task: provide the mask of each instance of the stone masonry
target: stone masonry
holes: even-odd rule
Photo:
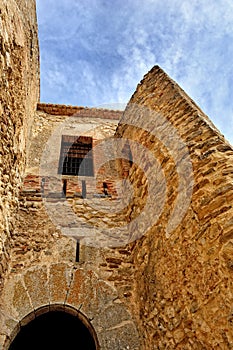
[[[233,209],[232,205],[233,195],[233,149],[205,115],[174,81],[169,78],[159,67],[154,67],[144,78],[129,102],[117,132],[117,136],[133,138],[152,151],[163,168],[166,179],[167,197],[158,220],[134,246],[131,257],[134,268],[134,299],[137,310],[137,317],[144,340],[144,349],[231,349],[233,345],[232,312],[233,300],[232,288],[233,240]],[[190,182],[194,182],[187,211],[177,227],[167,235],[167,225],[179,194],[177,190],[179,181],[181,181],[184,176],[188,192]],[[180,138],[185,142],[188,152],[179,157],[176,165],[171,153],[172,146],[167,141],[167,122],[174,126]],[[142,201],[147,192],[142,189],[146,184],[143,180],[143,174],[133,166],[128,177],[138,184],[136,197]],[[189,155],[192,165],[192,174],[179,174],[178,169],[183,157]],[[154,181],[152,190],[161,198],[161,187]],[[140,116],[137,129],[131,126],[137,115]],[[161,137],[165,125],[165,138]],[[159,122],[155,124],[153,118],[158,118]],[[156,128],[161,128],[160,132],[156,134]],[[153,209],[147,216],[154,215]],[[132,206],[128,215],[132,216]]]
[[[34,1],[20,0],[0,0],[0,14],[1,18],[0,25],[0,60],[1,90],[0,109],[1,121],[0,126],[1,134],[0,157],[0,233],[1,240],[0,245],[1,258],[0,269],[2,277],[7,267],[7,261],[9,258],[10,241],[14,223],[14,212],[18,205],[18,193],[25,169],[25,162],[27,149],[26,145],[30,131],[30,127],[39,97],[39,74],[38,51],[37,25]]]
[[[203,112],[163,70],[156,66],[142,79],[124,112],[80,107],[39,103],[39,79],[36,13],[34,1],[0,0],[1,77],[2,81],[1,93],[0,200],[1,287],[0,292],[0,349],[8,349],[23,327],[42,315],[54,311],[61,311],[79,318],[92,334],[96,349],[109,350],[198,349],[233,349],[233,298],[232,294],[233,248],[233,149]],[[58,174],[62,135],[92,138],[93,175],[82,176]]]

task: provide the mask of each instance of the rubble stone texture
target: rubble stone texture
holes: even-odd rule
[[[232,289],[233,235],[233,210],[232,206],[233,194],[233,150],[204,114],[186,94],[158,67],[154,67],[144,78],[130,101],[117,132],[118,137],[132,137],[151,150],[162,165],[166,178],[167,198],[159,219],[150,229],[143,238],[137,241],[132,252],[132,263],[134,267],[134,299],[137,306],[137,317],[143,336],[145,349],[231,349],[233,345],[232,312],[233,300]],[[177,182],[181,180],[168,148],[164,150],[160,140],[155,138],[153,128],[153,116],[164,118],[175,127],[178,134],[188,148],[188,153],[192,161],[193,188],[187,213],[176,228],[167,236],[166,228],[177,198]],[[128,177],[133,181],[139,183],[138,191],[139,197],[143,187],[142,174],[133,168]],[[137,129],[134,133],[130,124],[138,110],[140,114],[140,120],[143,130]],[[155,183],[152,190],[160,194],[159,186]],[[192,179],[184,179],[189,183]],[[148,109],[155,113],[149,114]],[[150,134],[144,130],[151,130]],[[128,215],[132,215],[131,209]]]
[[[157,65],[144,77],[128,104],[122,116],[121,112],[78,107],[37,103],[39,98],[39,81],[37,27],[34,1],[0,1],[1,9],[0,35],[1,41],[1,150],[0,216],[1,242],[0,343],[0,349],[7,350],[22,327],[40,315],[54,310],[67,312],[78,317],[91,331],[98,349],[108,350],[197,349],[233,349],[233,312],[232,283],[233,259],[233,149],[200,109]],[[73,176],[62,176],[68,181],[66,198],[61,198],[61,184],[53,183],[50,166],[43,193],[41,189],[41,159],[45,146],[56,128],[67,120],[69,125],[64,128],[70,134],[74,128],[83,135],[93,137],[95,147],[106,138],[130,140],[130,162],[118,158],[101,169],[97,187],[87,178],[87,197],[82,199],[80,181]],[[124,242],[120,227],[127,227],[128,243],[113,247],[100,244],[108,232],[111,241],[116,235],[120,242]],[[59,160],[61,134],[47,152],[54,155],[53,164],[55,171]],[[62,215],[64,201],[68,204],[77,218],[77,222],[71,222],[69,216]],[[60,221],[54,223],[45,201],[49,202],[51,212],[60,214]],[[103,196],[102,181],[107,181],[110,189],[110,196]],[[94,152],[94,167],[103,155],[99,152]],[[92,233],[91,243],[82,239],[83,235]],[[132,198],[127,198],[129,183],[133,192]],[[77,234],[80,238],[79,255],[77,259]],[[115,210],[108,211],[109,202]],[[117,208],[122,201],[125,206]]]
[[[0,246],[1,258],[0,269],[2,275],[6,268],[9,251],[9,243],[14,221],[14,210],[17,206],[18,192],[24,172],[25,165],[26,145],[30,131],[30,127],[39,97],[39,74],[38,51],[37,25],[34,1],[20,0],[0,0],[1,17],[0,26],[0,74],[1,78],[0,93],[1,97],[0,106],[1,124],[0,122],[1,133],[0,156],[0,223],[1,241]]]

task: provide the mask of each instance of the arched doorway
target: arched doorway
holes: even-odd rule
[[[97,350],[96,341],[91,331],[78,316],[59,310],[54,310],[38,316],[21,328],[19,332],[14,339],[9,348],[9,350],[32,350],[30,349],[39,350],[50,350],[54,349],[59,350],[69,349],[82,350]]]

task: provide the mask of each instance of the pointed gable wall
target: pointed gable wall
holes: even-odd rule
[[[132,259],[135,268],[134,285],[135,310],[144,340],[145,349],[152,350],[152,343],[154,348],[185,349],[227,349],[233,345],[232,314],[233,297],[232,292],[233,260],[233,149],[207,117],[174,81],[169,78],[157,65],[144,78],[137,88],[128,105],[115,136],[133,140],[136,148],[132,150],[135,165],[131,169],[129,179],[135,186],[136,198],[128,213],[128,218],[135,221],[139,208],[142,214],[139,222],[133,226],[132,235],[136,232],[139,238],[133,246]],[[137,142],[156,158],[157,166],[154,171],[148,170],[153,164],[146,164],[145,155],[137,156]],[[151,194],[156,194],[157,201],[149,207],[144,206]],[[145,169],[149,177],[147,181],[139,168]],[[146,228],[143,235],[138,226]],[[155,211],[158,216],[154,221]],[[192,168],[190,172],[190,161]]]

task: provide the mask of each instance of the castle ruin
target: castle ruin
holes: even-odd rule
[[[72,348],[75,344],[86,349],[101,350],[206,349],[233,349],[233,149],[204,113],[162,69],[156,66],[147,73],[137,87],[124,112],[102,109],[46,104],[39,102],[39,55],[35,0],[0,0],[1,85],[0,206],[0,349]]]

